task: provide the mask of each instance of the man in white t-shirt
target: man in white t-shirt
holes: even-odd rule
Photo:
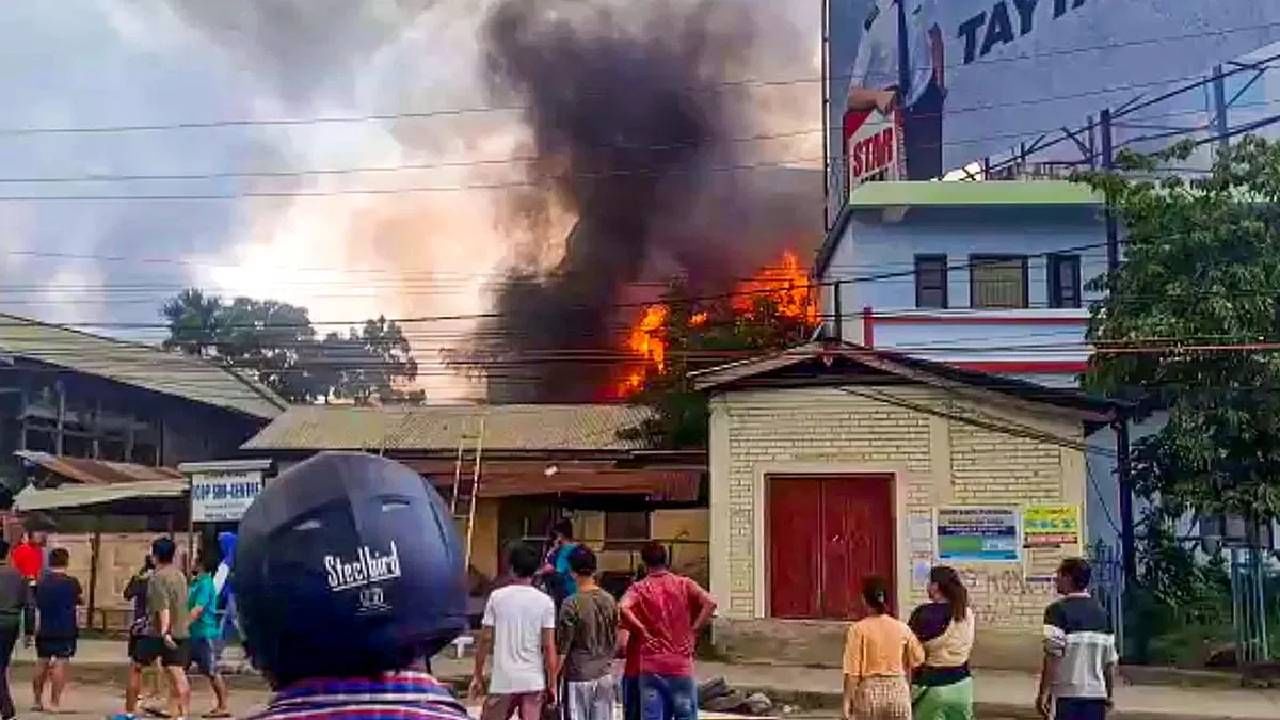
[[[532,579],[542,563],[539,553],[527,544],[517,543],[510,550],[509,563],[514,579],[512,584],[492,592],[485,607],[480,638],[477,644],[474,674],[470,686],[470,696],[474,699],[483,694],[485,663],[492,649],[493,667],[488,690],[481,711],[481,720],[507,720],[517,710],[522,720],[540,720],[544,702],[554,706],[557,701],[555,683],[558,658],[555,640],[556,616],[554,603],[550,597],[532,586]]]

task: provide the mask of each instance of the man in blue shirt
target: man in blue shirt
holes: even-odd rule
[[[82,601],[82,591],[79,581],[66,573],[70,555],[65,548],[54,548],[49,555],[48,571],[37,581],[35,593],[37,611],[35,641],[39,667],[33,679],[34,708],[38,711],[47,710],[55,714],[60,713],[62,697],[67,681],[67,667],[76,650],[78,634],[76,608]],[[46,683],[50,684],[50,703],[46,706],[43,701]]]

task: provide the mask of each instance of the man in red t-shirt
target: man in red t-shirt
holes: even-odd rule
[[[620,606],[622,622],[638,644],[638,680],[641,720],[697,720],[697,692],[693,668],[693,657],[698,633],[709,623],[716,608],[715,600],[693,580],[670,572],[666,547],[652,541],[642,549],[641,558],[646,570],[646,577],[632,586],[625,595]]]
[[[24,532],[20,543],[11,551],[11,562],[14,568],[30,583],[36,582],[43,568],[43,550],[35,541],[32,532]]]

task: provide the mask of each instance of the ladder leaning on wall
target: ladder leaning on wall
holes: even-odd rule
[[[473,541],[477,502],[481,480],[481,467],[484,441],[485,419],[483,415],[479,418],[478,431],[473,435],[465,431],[460,435],[450,506],[454,522],[463,524],[465,537],[464,556],[464,572],[469,572]],[[469,473],[465,466],[467,462],[467,444],[474,441],[474,453],[471,458],[471,467]]]

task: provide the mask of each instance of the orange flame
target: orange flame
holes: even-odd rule
[[[786,251],[777,263],[765,267],[750,279],[742,281],[735,288],[730,306],[734,315],[750,317],[756,313],[759,300],[763,298],[775,307],[779,316],[815,325],[818,319],[817,295],[795,252]],[[663,372],[666,368],[667,340],[663,332],[670,315],[670,309],[664,304],[647,305],[625,339],[625,349],[636,358],[640,367],[629,370],[616,389],[619,397],[630,397],[641,390],[650,371]],[[690,316],[688,321],[690,328],[702,328],[710,323],[710,314],[706,311],[698,311]]]
[[[646,362],[646,366],[652,366],[660,372],[665,369],[666,351],[666,341],[660,333],[669,315],[669,308],[663,304],[647,305],[639,320],[629,333],[626,342],[626,348],[632,353]],[[633,395],[643,387],[646,374],[646,369],[637,369],[629,372],[619,385],[618,394],[623,397]]]
[[[757,300],[763,298],[773,302],[781,316],[793,319],[801,319],[811,324],[816,324],[818,317],[817,297],[808,275],[801,266],[798,256],[790,251],[786,251],[778,264],[765,267],[752,278],[739,283],[736,289],[733,304],[736,313],[749,316],[754,313]]]
[[[637,355],[651,362],[660,371],[665,368],[666,344],[665,339],[660,336],[660,332],[669,315],[668,306],[661,304],[646,306],[637,326],[631,332],[627,340],[627,348]]]

